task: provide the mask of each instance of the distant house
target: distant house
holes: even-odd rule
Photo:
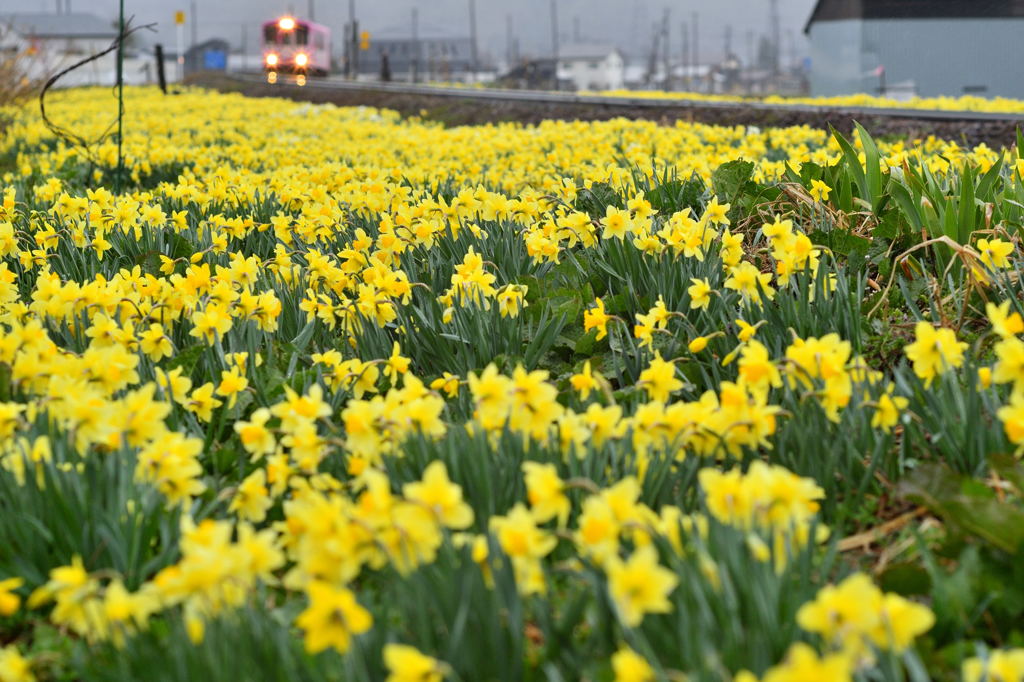
[[[625,86],[625,58],[617,48],[605,45],[589,44],[576,44],[559,47],[557,71],[560,85],[576,90],[603,90],[620,89]]]
[[[63,14],[23,13],[19,14],[0,15],[0,49],[17,52],[24,55],[32,70],[31,76],[37,78],[52,74],[108,47],[118,34],[114,26],[91,14],[79,13]],[[69,85],[101,84],[112,83],[116,57],[112,53],[69,74],[62,80],[62,84]]]
[[[877,93],[881,90],[926,96],[975,94],[985,96],[1024,97],[1024,40],[1024,0],[818,0],[804,30],[811,42],[811,92],[816,95],[834,95],[864,92]]]

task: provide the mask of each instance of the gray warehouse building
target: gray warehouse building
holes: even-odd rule
[[[420,80],[446,80],[462,78],[472,67],[472,41],[468,38],[450,38],[426,37],[422,38],[377,38],[372,40],[368,51],[360,51],[358,67],[361,74],[380,75],[383,56],[387,55],[393,77],[398,80],[409,80],[414,70]]]
[[[1024,0],[818,0],[805,28],[811,44],[811,91],[816,95],[886,92],[930,96],[973,94],[988,97],[1002,96],[1024,98]]]

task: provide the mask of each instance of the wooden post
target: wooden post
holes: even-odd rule
[[[167,95],[167,89],[165,71],[164,53],[162,44],[156,44],[155,47],[156,69],[159,86],[163,93]]]

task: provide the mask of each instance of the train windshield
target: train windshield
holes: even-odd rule
[[[308,26],[300,23],[296,24],[294,29],[290,30],[284,30],[279,27],[277,23],[271,23],[264,26],[264,42],[268,44],[291,45],[307,46],[309,33]]]

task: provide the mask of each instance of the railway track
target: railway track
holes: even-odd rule
[[[877,134],[920,136],[934,135],[973,145],[981,143],[1009,146],[1014,142],[1016,128],[1024,125],[1024,114],[864,107],[841,107],[755,102],[718,102],[697,100],[591,95],[544,91],[465,88],[398,83],[354,82],[333,78],[307,78],[304,83],[295,77],[281,75],[275,83],[269,83],[263,74],[203,74],[192,82],[224,90],[235,90],[256,96],[281,96],[299,100],[392,108],[406,114],[418,114],[425,110],[429,116],[455,125],[506,120],[534,123],[547,119],[571,119],[596,120],[620,117],[665,121],[687,120],[726,125],[759,125],[768,126],[807,125],[848,129],[856,119]]]

